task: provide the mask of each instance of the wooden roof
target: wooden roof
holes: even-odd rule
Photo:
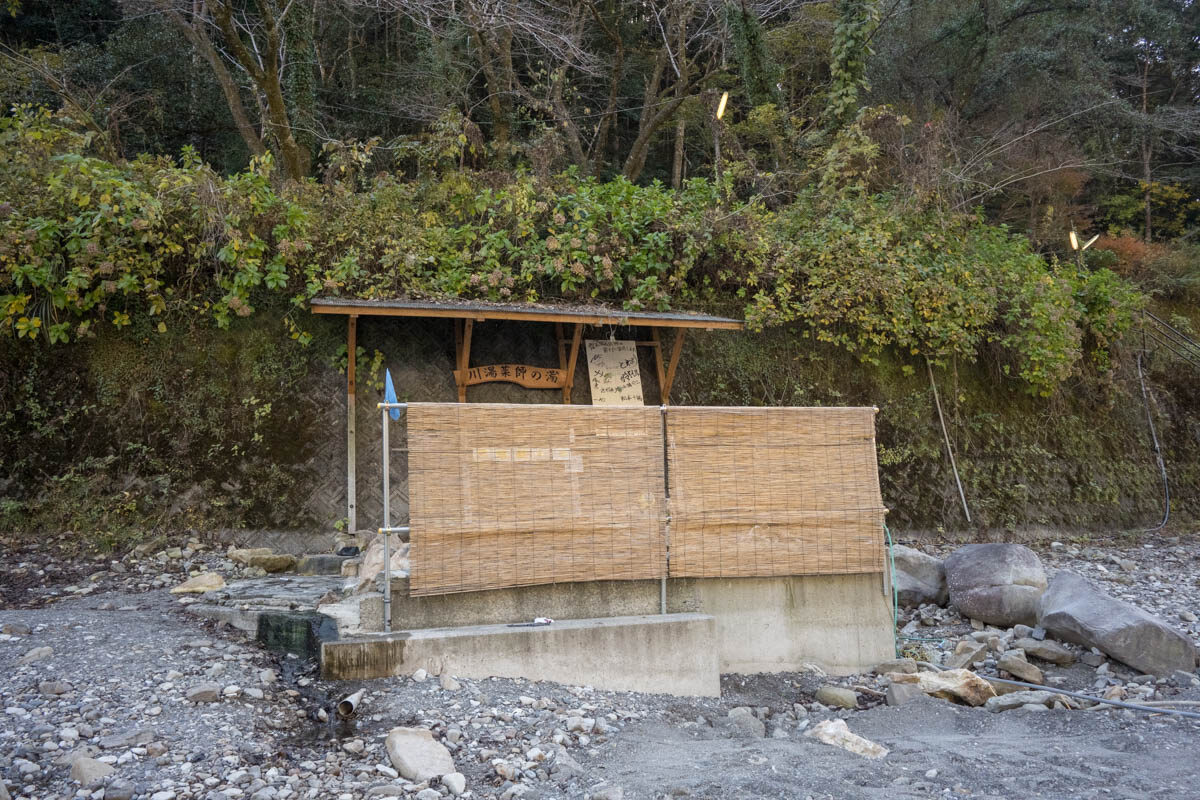
[[[312,313],[360,316],[386,316],[467,319],[476,321],[507,320],[625,326],[635,325],[655,327],[741,330],[745,323],[730,318],[685,312],[657,312],[629,311],[596,306],[577,306],[538,304],[508,305],[474,301],[394,300],[371,300],[323,297],[311,300]]]

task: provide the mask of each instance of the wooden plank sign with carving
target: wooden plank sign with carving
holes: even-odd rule
[[[563,369],[513,364],[492,365],[472,367],[466,370],[453,370],[456,384],[470,386],[490,382],[509,382],[533,389],[560,389],[566,385],[566,375]]]
[[[626,340],[588,340],[586,344],[593,405],[628,406],[640,406],[644,404],[640,371],[635,341]]]

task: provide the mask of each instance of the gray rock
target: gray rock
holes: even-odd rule
[[[815,699],[824,705],[856,710],[858,706],[858,696],[856,692],[842,687],[831,685],[824,685],[818,689],[815,695]]]
[[[1037,602],[1048,583],[1040,560],[1029,548],[1015,544],[988,543],[967,545],[954,551],[944,562],[950,601],[965,617],[1008,628],[1016,624],[1034,624],[1037,619]]]
[[[590,788],[588,796],[590,800],[623,800],[624,795],[622,787],[612,784],[606,783],[602,783]]]
[[[147,744],[155,739],[153,731],[146,729],[132,729],[121,733],[101,738],[99,744],[102,749],[124,749]]]
[[[441,780],[442,784],[450,791],[451,795],[457,796],[464,793],[466,785],[466,780],[462,773],[454,772],[442,776]]]
[[[440,800],[441,795],[437,790],[430,788],[420,790],[416,795],[416,800]]]
[[[892,552],[895,568],[895,582],[898,600],[901,605],[913,607],[926,603],[945,605],[948,597],[945,570],[941,560],[915,549],[901,545],[893,545]]]
[[[23,665],[46,659],[53,655],[53,648],[48,646],[39,646],[29,650],[18,660],[18,664]]]
[[[1027,690],[1014,692],[990,698],[986,701],[984,706],[986,710],[997,713],[1003,711],[1010,710],[1032,704],[1048,706],[1052,703],[1055,696],[1053,692],[1040,690]]]
[[[950,669],[968,668],[985,658],[989,644],[964,640],[957,645],[954,652],[946,660],[944,666]]]
[[[386,740],[386,748],[392,764],[402,777],[412,781],[424,781],[456,771],[452,757],[446,747],[432,738],[432,734],[427,729],[397,727],[390,731]]]
[[[223,688],[220,684],[214,683],[201,683],[187,691],[186,696],[188,701],[195,703],[209,703],[218,701],[221,697],[223,692]]]
[[[918,670],[918,666],[915,660],[911,658],[898,658],[882,662],[873,668],[873,672],[878,675],[884,675],[892,673],[915,674]]]
[[[126,781],[114,780],[105,787],[105,793],[104,800],[131,800],[137,792],[137,787],[133,783]]]
[[[997,667],[1008,672],[1019,680],[1029,683],[1044,684],[1044,677],[1042,671],[1037,667],[1028,663],[1019,651],[1008,651],[997,662]]]
[[[747,707],[737,707],[730,710],[728,717],[729,722],[740,731],[756,738],[765,738],[766,734],[765,724],[755,716],[752,710]]]
[[[1027,656],[1032,656],[1039,659],[1062,666],[1069,666],[1076,661],[1074,653],[1056,642],[1048,640],[1038,641],[1031,638],[1021,638],[1013,642],[1012,647],[1024,650]]]
[[[44,695],[56,696],[68,693],[72,690],[71,685],[65,681],[55,680],[50,681],[43,681],[38,684],[39,691]]]
[[[1196,666],[1197,648],[1189,638],[1166,623],[1137,607],[1111,597],[1098,590],[1078,574],[1064,570],[1057,573],[1039,604],[1039,623],[1058,639],[1098,649],[1112,657],[1142,672],[1165,676],[1176,670],[1192,671]]]
[[[890,706],[900,706],[926,696],[918,684],[912,683],[893,683],[888,688],[886,692],[885,699],[886,704]]]
[[[0,633],[8,635],[29,635],[32,629],[24,623],[10,622],[3,625],[0,629]]]
[[[75,759],[71,766],[70,773],[70,778],[84,787],[89,786],[100,781],[113,773],[115,769],[110,765],[85,756]]]

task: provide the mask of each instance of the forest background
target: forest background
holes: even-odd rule
[[[1153,526],[1164,519],[1163,483],[1147,422],[1153,422],[1172,489],[1172,522],[1185,527],[1200,516],[1200,352],[1189,343],[1200,323],[1200,5],[1188,0],[239,0],[6,0],[0,31],[0,522],[13,531],[74,532],[103,547],[120,547],[151,532],[200,526],[328,528],[304,509],[314,483],[312,451],[334,432],[316,429],[327,376],[345,368],[344,329],[307,313],[312,296],[451,297],[713,311],[747,319],[750,331],[695,339],[673,399],[694,404],[880,405],[880,472],[893,525],[907,530],[1112,532]],[[974,522],[966,525],[943,440],[954,448]],[[363,389],[378,389],[383,353],[361,351]],[[945,437],[934,404],[932,381],[941,386]]]

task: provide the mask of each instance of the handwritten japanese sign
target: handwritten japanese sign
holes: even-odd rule
[[[593,405],[640,406],[644,404],[640,371],[635,342],[627,340],[586,340],[586,348]]]
[[[536,388],[545,389],[562,388],[566,382],[565,372],[561,369],[512,364],[492,365],[473,367],[465,371],[461,370],[454,370],[456,384],[470,386],[493,381],[510,382],[518,384],[526,388]]]

